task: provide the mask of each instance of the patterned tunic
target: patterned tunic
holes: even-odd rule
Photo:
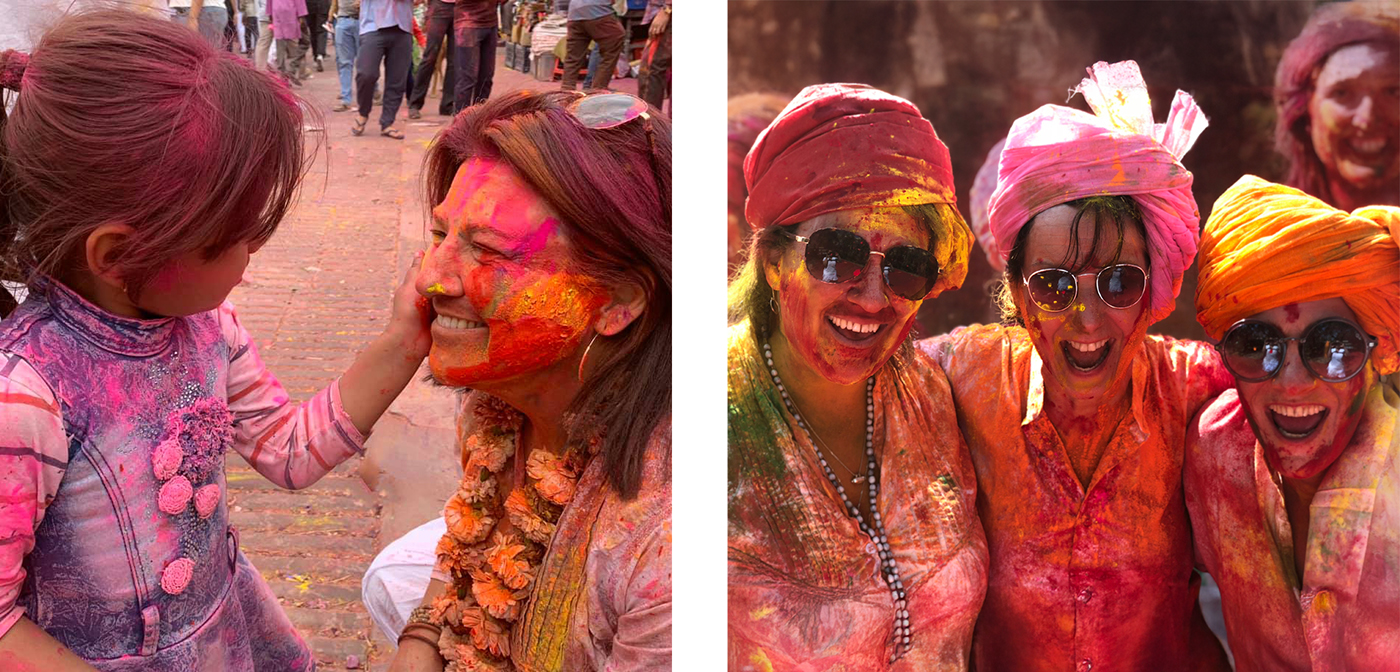
[[[1186,427],[1198,408],[1233,382],[1208,345],[1150,336],[1131,362],[1131,412],[1115,430],[1086,489],[1076,476],[1057,430],[1043,410],[1045,391],[1042,362],[1023,328],[994,326],[971,326],[915,344],[940,362],[952,387],[959,421],[971,452],[978,483],[977,510],[986,532],[991,558],[987,597],[978,621],[974,657],[978,671],[1226,670],[1229,662],[1196,607],[1199,581],[1193,570],[1191,532],[1182,493],[1182,464]]]
[[[1303,579],[1298,579],[1291,528],[1280,488],[1276,485],[1234,389],[1225,392],[1200,413],[1188,441],[1185,490],[1199,559],[1219,584],[1229,642],[1239,672],[1270,671],[1326,672],[1396,670],[1400,665],[1400,430],[1400,412],[1383,400],[1379,384],[1372,389],[1352,442],[1329,469],[1312,501]]]
[[[110,315],[54,281],[36,282],[27,301],[0,325],[0,634],[24,615],[99,670],[277,671],[313,669],[314,661],[263,580],[238,549],[236,533],[228,522],[222,451],[231,446],[266,478],[285,488],[305,488],[362,447],[363,438],[341,408],[337,381],[303,405],[294,405],[262,363],[230,304],[192,317],[139,320]],[[163,473],[157,453],[177,447],[178,475]],[[181,492],[165,487],[188,476],[198,490]],[[183,557],[192,571],[171,571]]]
[[[880,561],[874,544],[847,514],[819,464],[817,451],[787,412],[746,322],[729,331],[729,668],[735,670],[826,672],[882,670],[967,670],[973,626],[985,592],[988,557],[983,532],[974,507],[977,489],[969,457],[954,416],[949,387],[938,364],[918,353],[901,371],[887,364],[878,375],[874,390],[875,418],[874,433],[880,486],[876,503],[906,591],[913,648],[892,666],[895,602],[879,571]]]

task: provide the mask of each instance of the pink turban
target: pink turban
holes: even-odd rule
[[[745,209],[746,219],[755,230],[799,223],[830,212],[866,207],[895,207],[935,203],[956,204],[949,151],[915,105],[897,96],[860,84],[823,84],[805,87],[758,138],[744,161],[744,175],[749,194]],[[965,277],[972,236],[954,206],[949,208],[956,220],[942,223],[942,230],[934,231],[934,255],[943,270],[934,292],[959,287]]]
[[[1095,195],[1131,195],[1144,213],[1149,262],[1151,267],[1149,322],[1157,322],[1171,312],[1185,271],[1194,260],[1199,236],[1199,213],[1191,191],[1193,175],[1179,162],[1208,123],[1190,95],[1178,89],[1165,124],[1154,124],[1146,85],[1134,60],[1112,64],[1097,62],[1075,91],[1083,94],[1095,114],[1048,104],[1014,122],[1001,156],[997,187],[989,206],[989,222],[996,253],[1004,264],[1021,229],[1036,215],[1056,205]]]
[[[969,195],[970,227],[977,241],[982,248],[992,269],[1002,272],[1005,268],[1005,260],[996,253],[997,247],[989,225],[988,216],[989,201],[997,186],[997,176],[1001,153],[1006,143],[1006,139],[1002,138],[989,151],[984,163],[975,176]]]

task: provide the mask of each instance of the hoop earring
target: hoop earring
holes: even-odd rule
[[[584,368],[592,346],[596,341],[599,334],[596,331],[594,336],[586,347],[578,368],[578,378],[579,382],[584,382]]]
[[[776,294],[771,294],[769,301],[770,307],[772,311],[776,316],[780,311],[779,305],[776,300]]]

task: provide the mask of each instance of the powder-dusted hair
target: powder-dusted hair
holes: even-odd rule
[[[568,441],[586,440],[596,426],[606,428],[601,449],[610,486],[627,499],[639,490],[644,452],[651,437],[669,418],[671,402],[671,122],[652,108],[649,121],[641,118],[607,129],[587,129],[567,109],[578,93],[515,91],[462,111],[439,135],[425,158],[426,203],[431,207],[443,202],[462,163],[471,157],[495,158],[508,164],[561,215],[579,271],[604,283],[635,282],[646,292],[646,310],[622,333],[615,351],[597,361],[567,413]]]
[[[1385,3],[1359,2],[1343,2],[1320,6],[1300,33],[1289,45],[1280,60],[1275,77],[1274,99],[1278,114],[1275,131],[1275,149],[1289,161],[1289,171],[1284,183],[1335,205],[1325,174],[1325,170],[1313,147],[1310,132],[1309,106],[1320,71],[1332,54],[1341,48],[1356,44],[1371,43],[1392,48],[1400,47],[1400,7]]]
[[[170,259],[196,251],[211,259],[240,242],[265,242],[287,212],[307,163],[302,133],[303,111],[287,86],[233,54],[214,49],[199,34],[182,25],[130,10],[107,9],[72,14],[56,22],[28,57],[10,52],[0,65],[19,92],[7,119],[0,104],[0,277],[19,281],[44,273],[63,279],[84,266],[85,239],[104,223],[123,223],[137,231],[115,250],[114,267],[133,298]]]

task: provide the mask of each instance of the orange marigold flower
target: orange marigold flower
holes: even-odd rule
[[[459,493],[455,493],[444,506],[444,515],[448,533],[464,544],[474,544],[485,538],[488,533],[495,524],[495,520],[484,511],[477,509],[475,505],[464,500]]]
[[[450,627],[462,627],[462,611],[467,607],[467,603],[459,600],[453,595],[453,591],[449,589],[435,597],[430,606],[431,610],[430,615],[433,621],[438,624]]]
[[[514,527],[518,529],[529,539],[541,544],[548,544],[553,535],[555,525],[542,519],[536,511],[525,490],[521,488],[517,488],[510,493],[505,502],[507,518]]]
[[[509,657],[510,650],[509,624],[490,617],[486,615],[478,626],[470,628],[470,635],[472,643],[477,649],[499,657]]]
[[[494,574],[481,568],[470,569],[472,581],[472,592],[478,603],[486,614],[507,620],[513,620],[518,616],[520,605],[519,601],[528,595],[526,591],[513,591]]]
[[[491,568],[501,579],[504,584],[513,589],[525,589],[533,577],[530,564],[521,557],[527,547],[515,536],[498,532],[493,537],[494,546],[487,552],[487,562]]]
[[[480,426],[502,432],[513,432],[521,425],[522,414],[500,398],[484,394],[477,397],[477,402],[473,411],[476,422]]]
[[[526,468],[527,475],[537,481],[534,486],[539,494],[547,500],[561,506],[567,504],[574,496],[577,473],[571,469],[569,463],[546,451],[534,449],[528,457]]]
[[[489,472],[482,470],[470,470],[465,472],[458,486],[458,491],[465,501],[475,503],[486,502],[494,497],[498,480]]]

